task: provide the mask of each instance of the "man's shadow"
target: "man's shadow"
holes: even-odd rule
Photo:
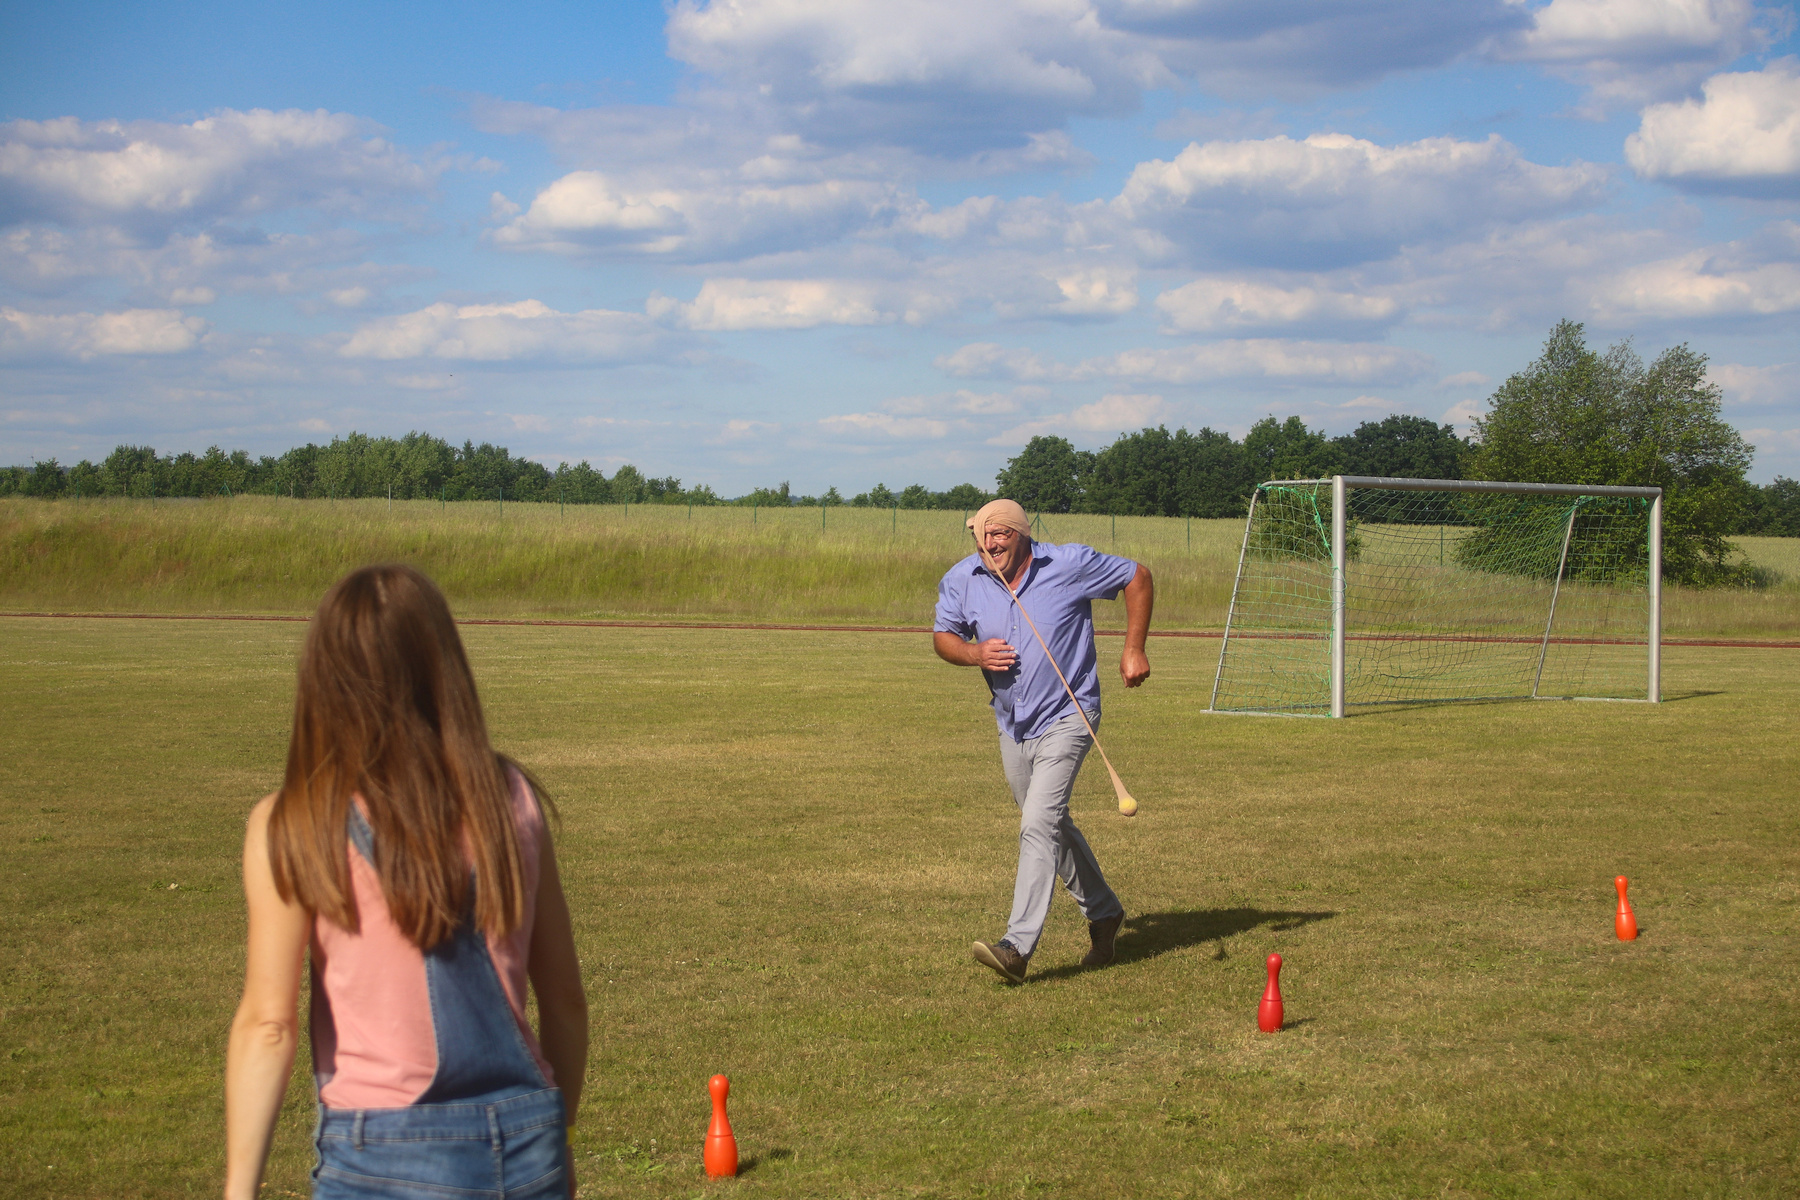
[[[1236,908],[1148,913],[1127,917],[1118,935],[1112,967],[1153,958],[1167,952],[1210,942],[1220,943],[1215,958],[1224,959],[1223,940],[1262,927],[1271,932],[1285,932],[1337,916],[1336,911],[1291,911]],[[1031,974],[1030,980],[1064,978],[1093,970],[1074,963]]]

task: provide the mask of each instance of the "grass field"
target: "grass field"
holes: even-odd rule
[[[0,501],[0,611],[305,613],[341,573],[365,562],[398,559],[416,563],[443,585],[461,615],[714,620],[915,626],[929,623],[938,578],[969,546],[961,512],[651,506],[584,506],[301,501],[244,497],[204,501]],[[1146,562],[1158,578],[1157,623],[1164,628],[1219,629],[1225,622],[1243,529],[1243,521],[1050,515],[1039,533],[1049,541],[1081,541]],[[1776,572],[1785,582],[1759,591],[1665,589],[1665,634],[1670,637],[1800,637],[1800,539],[1739,539],[1749,559]]]
[[[1085,934],[1062,896],[1028,984],[1013,989],[968,961],[968,941],[1002,931],[1017,835],[977,677],[937,663],[921,635],[473,627],[465,631],[498,743],[542,773],[563,807],[560,847],[598,1034],[577,1145],[583,1197],[1791,1196],[1800,1191],[1800,756],[1800,650],[1671,648],[1662,705],[1519,703],[1418,708],[1327,723],[1202,716],[1216,642],[1155,640],[1149,686],[1106,696],[1108,748],[1145,811],[1124,822],[1095,763],[1078,791],[1076,811],[1130,914],[1113,968],[1080,972]],[[8,867],[0,891],[0,1195],[42,1197],[215,1195],[220,1175],[222,1053],[243,956],[237,858],[245,812],[280,776],[299,625],[7,619],[0,628],[0,836]],[[699,1168],[708,1075],[729,1073],[743,1176],[709,1184]],[[267,1194],[304,1196],[310,1099],[296,1075]],[[1256,1033],[1264,956],[1284,955],[1288,1029]],[[1629,874],[1643,937],[1627,945],[1613,939],[1611,878]]]

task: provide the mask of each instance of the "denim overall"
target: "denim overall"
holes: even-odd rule
[[[434,1078],[417,1101],[405,1107],[358,1109],[319,1108],[313,1200],[359,1200],[363,1198],[527,1200],[568,1196],[566,1125],[561,1092],[549,1084],[530,1053],[501,986],[486,944],[471,915],[441,944],[423,954],[438,1058]],[[374,865],[373,831],[355,806],[350,807],[349,835],[358,852]],[[313,1004],[330,1005],[314,976]]]

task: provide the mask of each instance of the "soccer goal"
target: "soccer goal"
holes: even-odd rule
[[[1338,476],[1327,479],[1270,481],[1259,485],[1252,498],[1209,710],[1217,712],[1342,717],[1351,707],[1508,698],[1660,700],[1661,488],[1645,488]]]

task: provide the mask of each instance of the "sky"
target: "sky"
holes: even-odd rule
[[[789,480],[795,493],[983,485],[1034,436],[1052,433],[1090,450],[1147,425],[1244,433],[1261,417],[1294,415],[1334,436],[1397,411],[1469,428],[1498,384],[1533,360],[1558,319],[1582,321],[1596,350],[1628,338],[1646,361],[1678,342],[1706,354],[1728,418],[1757,447],[1750,478],[1800,477],[1800,48],[1794,5],[1718,0],[698,0],[574,4],[198,3],[168,6],[76,1],[0,8],[0,464],[100,459],[117,444],[272,453],[354,431],[492,442],[546,463],[626,464],[732,495]]]

